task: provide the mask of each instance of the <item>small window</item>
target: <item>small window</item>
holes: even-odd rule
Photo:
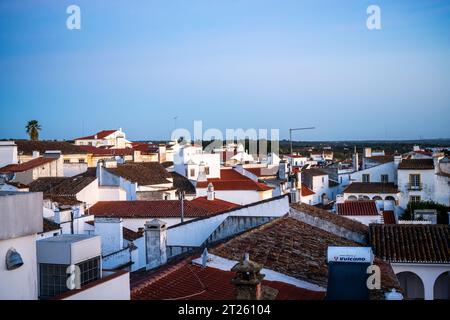
[[[416,203],[421,201],[421,196],[410,196],[410,202],[412,203]]]
[[[384,183],[388,183],[389,179],[389,176],[386,174],[382,174],[381,177],[381,182]]]
[[[370,174],[363,174],[362,177],[362,182],[367,183],[371,182],[370,181]]]
[[[68,159],[64,159],[64,163],[67,164],[71,163],[70,162],[70,160]]]
[[[83,159],[79,159],[78,162],[81,163],[85,163],[85,160]]]
[[[193,177],[195,176],[195,169],[190,169],[190,176]]]
[[[205,167],[205,174],[207,175],[211,174],[210,173],[209,167]]]

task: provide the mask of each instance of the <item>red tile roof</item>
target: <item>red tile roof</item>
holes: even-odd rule
[[[419,225],[397,224],[392,225],[380,224],[370,224],[370,241],[375,254],[384,260],[392,262],[421,263],[450,263],[450,225]]]
[[[21,172],[27,171],[43,165],[51,162],[57,160],[56,158],[51,158],[39,157],[23,163],[17,164],[11,164],[4,167],[0,168],[0,173],[4,173]]]
[[[240,207],[240,205],[230,202],[226,201],[216,198],[213,200],[208,200],[206,196],[202,197],[199,197],[192,200],[191,199],[191,203],[193,203],[198,206],[203,208],[208,211],[208,212],[213,213],[221,212],[239,207]]]
[[[135,286],[132,283],[131,296],[131,300],[231,300],[235,299],[235,286],[231,283],[231,279],[235,276],[234,272],[222,270],[210,267],[203,267],[190,263],[190,259],[187,259],[165,270],[159,272],[149,277]],[[320,292],[299,288],[293,285],[277,281],[271,281],[263,280],[261,285],[270,287],[279,291],[275,300],[321,300],[325,297],[325,292]]]
[[[258,177],[272,176],[276,176],[278,173],[278,168],[276,167],[271,168],[261,167],[258,167],[254,168],[243,168],[247,171],[253,174]]]
[[[105,170],[115,175],[123,178],[134,183],[137,183],[142,186],[150,185],[167,184],[171,184],[173,181],[167,180],[172,178],[171,174],[158,162],[143,162],[139,163],[133,162],[129,162],[131,163],[119,164],[114,168],[105,168]]]
[[[75,139],[73,140],[91,140],[95,139],[95,135],[97,136],[97,139],[102,139],[112,134],[118,130],[103,130],[95,134]]]
[[[398,187],[393,183],[370,182],[366,183],[367,182],[353,182],[344,189],[343,193],[364,193],[387,194],[395,194],[399,192]]]
[[[143,232],[136,232],[130,229],[123,227],[123,237],[125,240],[132,241],[136,240],[142,237],[143,237]]]
[[[301,184],[301,195],[305,197],[308,196],[316,194],[304,184]]]
[[[100,201],[90,208],[89,212],[96,216],[111,217],[134,218],[177,218],[181,216],[181,205],[179,200],[163,200],[147,201],[137,200],[135,201]],[[189,218],[205,217],[212,213],[207,210],[189,201],[185,200],[184,203],[184,217]]]
[[[264,191],[271,190],[272,188],[262,183],[253,180],[247,177],[232,169],[221,169],[221,178],[211,178],[206,181],[202,181],[197,183],[196,188],[207,188],[208,184],[211,183],[213,184],[215,190],[245,190]]]
[[[116,156],[133,155],[134,151],[132,148],[121,148],[123,149],[117,148],[99,148],[92,146],[87,146],[83,145],[82,147],[80,144],[79,148],[83,150],[94,155],[95,156]]]
[[[398,169],[411,170],[430,170],[434,169],[434,163],[433,159],[404,159],[399,165]]]
[[[390,211],[383,211],[383,218],[384,224],[396,224],[395,214],[394,211],[388,210]]]
[[[375,216],[379,215],[376,205],[375,201],[371,200],[366,201],[346,201],[343,203],[337,203],[337,214],[345,216]]]

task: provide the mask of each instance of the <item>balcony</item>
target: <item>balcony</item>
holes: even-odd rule
[[[421,191],[423,188],[423,184],[421,183],[408,183],[407,186],[408,190],[413,191]]]

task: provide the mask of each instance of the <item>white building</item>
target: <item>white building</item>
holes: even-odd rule
[[[0,194],[0,210],[1,214],[0,233],[0,300],[10,299],[13,300],[34,300],[38,298],[38,292],[36,250],[36,238],[38,233],[43,231],[42,206],[42,193],[25,193],[27,192],[13,193],[4,192]]]
[[[450,176],[448,170],[448,158],[435,157],[431,159],[405,159],[399,164],[398,171],[398,185],[401,193],[400,206],[405,208],[409,202],[430,201],[434,201],[446,205],[450,205],[450,186],[448,182]]]
[[[92,135],[74,139],[76,145],[81,145],[99,147],[105,147],[121,149],[124,148],[131,148],[132,146],[131,142],[126,139],[126,135],[120,127],[119,130],[103,130],[97,133]]]
[[[190,180],[198,181],[200,171],[204,172],[206,178],[220,178],[220,165],[221,163],[220,154],[216,153],[203,153],[202,147],[197,145],[185,145],[179,148],[178,152],[174,154],[174,171],[184,176]]]
[[[450,252],[448,249],[448,244],[450,232],[450,225],[432,225],[428,224],[414,225],[385,225],[375,224],[370,226],[370,238],[372,247],[376,255],[391,263],[393,269],[404,291],[403,296],[407,299],[424,299],[428,300],[439,299],[450,299]]]

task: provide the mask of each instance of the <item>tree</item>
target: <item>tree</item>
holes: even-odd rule
[[[414,210],[419,209],[437,209],[437,224],[448,224],[448,212],[450,212],[450,207],[431,201],[422,201],[420,202],[409,202],[406,209],[401,218],[405,220],[413,220]]]
[[[37,120],[30,120],[32,121],[28,121],[28,122],[25,128],[26,128],[26,131],[30,138],[30,140],[35,141],[39,140],[39,131],[41,130],[41,126]]]

